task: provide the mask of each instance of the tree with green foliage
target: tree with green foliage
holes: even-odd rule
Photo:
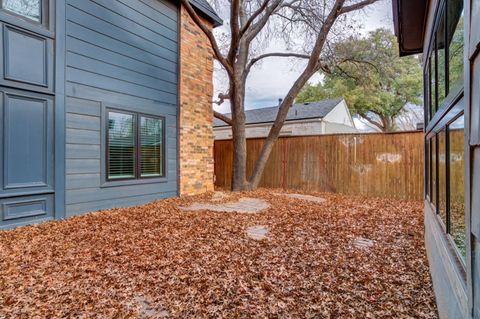
[[[396,130],[396,118],[403,114],[405,104],[420,104],[422,91],[422,75],[419,58],[415,56],[399,57],[399,51],[395,36],[389,31],[382,28],[371,32],[365,37],[353,36],[340,43],[336,43],[329,53],[329,57],[332,67],[322,70],[323,79],[318,85],[306,84],[297,98],[297,102],[309,102],[329,98],[344,97],[352,112],[364,119],[369,123],[384,132]]]

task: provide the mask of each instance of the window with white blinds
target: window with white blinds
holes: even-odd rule
[[[140,159],[141,165],[141,177],[157,177],[163,175],[162,169],[163,165],[162,163],[163,157],[163,123],[161,119],[141,116],[140,125],[140,131],[141,153]]]
[[[108,130],[107,134],[106,157],[107,180],[120,180],[159,177],[164,176],[164,118],[115,110],[107,110],[107,126]]]

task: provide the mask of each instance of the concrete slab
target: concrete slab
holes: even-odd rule
[[[190,211],[195,211],[206,210],[218,212],[222,212],[249,213],[257,213],[261,211],[270,207],[270,204],[264,200],[255,198],[240,198],[238,202],[231,202],[215,204],[209,203],[193,203],[192,205],[185,207],[179,207],[180,209]]]
[[[369,248],[374,246],[374,241],[372,240],[360,237],[356,237],[358,238],[355,238],[353,243],[356,248],[365,249]]]
[[[268,233],[269,232],[267,227],[262,225],[258,225],[256,226],[248,227],[247,232],[248,237],[249,237],[255,240],[261,240],[266,238]]]
[[[326,199],[320,197],[309,195],[302,194],[284,193],[275,193],[275,195],[288,197],[288,198],[304,200],[314,202],[321,203],[326,201]]]

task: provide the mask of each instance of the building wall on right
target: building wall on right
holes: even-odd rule
[[[425,40],[423,53],[424,65],[425,100],[425,189],[425,231],[426,245],[440,318],[480,318],[480,143],[480,11],[480,0],[432,0],[430,4],[425,33]]]

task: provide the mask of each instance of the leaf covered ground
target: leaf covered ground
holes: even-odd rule
[[[212,194],[184,198],[167,199],[132,208],[107,210],[74,218],[0,232],[0,318],[302,318],[436,318],[436,311],[423,241],[422,203],[382,199],[346,196],[334,194],[316,194],[326,199],[322,204],[275,195],[272,191],[260,190],[253,192],[230,195],[230,200],[246,197],[264,198],[272,206],[258,214],[223,213],[206,211],[186,212],[177,208],[196,201],[208,202]],[[258,225],[268,226],[267,239],[255,240],[246,235],[246,228]],[[352,244],[359,237],[375,241],[371,248],[359,248]]]

